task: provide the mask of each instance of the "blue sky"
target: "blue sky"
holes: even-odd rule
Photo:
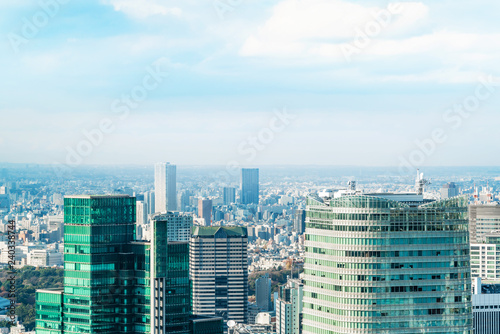
[[[407,160],[414,166],[437,165],[500,165],[500,156],[494,154],[500,139],[499,122],[500,86],[481,87],[481,80],[500,81],[500,27],[497,16],[500,3],[493,1],[441,1],[403,2],[319,0],[204,1],[184,0],[45,0],[41,1],[20,0],[0,2],[0,162],[68,163],[68,151],[80,154],[77,164],[150,163],[167,160],[179,164],[225,164],[235,161],[242,165],[279,164],[308,164],[396,166]],[[113,102],[134,91],[157,65],[169,74],[122,118],[114,112]],[[475,99],[478,88],[489,94],[459,120],[448,109]],[[84,133],[98,129],[102,119],[111,120],[113,129],[88,146]],[[285,110],[294,117],[282,130],[268,132],[276,110]],[[252,147],[250,136],[260,140],[251,159],[242,152]],[[442,130],[444,140],[433,140],[435,130]],[[360,32],[368,37],[361,45]]]

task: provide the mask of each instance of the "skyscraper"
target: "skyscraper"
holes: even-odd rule
[[[480,243],[471,243],[471,270],[473,278],[480,278],[493,281],[500,281],[500,234],[498,231],[493,233],[485,235]]]
[[[474,204],[470,206],[469,210],[470,228],[470,235],[471,243],[483,242],[486,235],[487,235],[500,229],[500,205],[496,204]]]
[[[192,296],[193,313],[197,315],[213,315],[223,317],[225,321],[231,320],[243,324],[247,323],[248,283],[248,262],[247,247],[248,241],[246,227],[195,227],[190,244],[190,275],[192,282]]]
[[[161,221],[167,223],[167,233],[169,242],[190,242],[191,231],[193,224],[193,214],[174,212],[168,212],[166,213],[158,213],[152,216],[151,220],[156,221]]]
[[[233,187],[224,187],[223,192],[223,204],[225,205],[229,205],[235,203],[236,203],[236,189]]]
[[[241,192],[241,204],[259,204],[259,169],[248,169],[242,168]]]
[[[38,334],[53,333],[95,333],[99,332],[116,333],[130,332],[141,313],[145,316],[149,313],[146,303],[134,305],[132,291],[132,278],[134,258],[128,247],[135,237],[135,223],[136,217],[135,198],[124,195],[119,196],[74,196],[65,198],[64,203],[64,268],[64,290],[44,291],[37,292],[37,315],[36,330]],[[54,309],[49,303],[57,305]]]
[[[149,191],[144,194],[144,201],[147,207],[147,214],[150,215],[154,214],[156,212],[155,207],[155,192],[153,191]]]
[[[302,234],[305,232],[305,224],[306,212],[305,210],[297,209],[294,213],[294,229],[297,233]]]
[[[266,312],[271,311],[272,307],[271,298],[271,280],[268,273],[259,278],[255,281],[256,299],[257,305],[262,312]]]
[[[145,202],[141,201],[137,201],[136,204],[136,213],[137,211],[136,223],[139,225],[148,223],[147,205]]]
[[[363,194],[348,191],[336,193],[332,199],[312,195],[307,198],[303,315],[302,329],[304,334],[333,333],[449,333],[472,334],[471,288],[467,210],[467,198],[461,197],[438,201],[424,199],[422,194],[395,194],[389,193]]]
[[[205,221],[205,226],[211,226],[212,222],[212,200],[200,198],[198,202],[198,216],[199,218],[203,218]]]
[[[500,285],[497,280],[494,284],[488,283],[484,284],[480,278],[473,278],[473,293],[472,298],[474,322],[474,334],[496,334],[500,333]]]
[[[442,186],[441,191],[441,198],[444,199],[455,197],[459,195],[459,188],[453,181]]]
[[[302,333],[300,329],[302,317],[303,286],[303,283],[298,279],[289,279],[287,284],[280,287],[276,304],[276,334],[300,334]]]
[[[155,166],[155,211],[158,212],[176,211],[177,209],[176,175],[176,166],[169,163],[156,163]]]
[[[65,232],[64,259],[65,263],[64,282],[64,289],[38,290],[36,294],[36,334],[86,333],[101,333],[162,334],[171,333],[188,334],[193,333],[193,320],[190,316],[189,246],[188,242],[168,242],[169,220],[153,220],[152,225],[151,242],[143,241],[134,241],[135,234],[134,230],[136,214],[135,198],[124,195],[118,196],[73,196],[65,198],[64,212]],[[202,333],[204,328],[221,328],[214,333],[220,333],[222,329],[221,319],[206,319],[196,326]]]

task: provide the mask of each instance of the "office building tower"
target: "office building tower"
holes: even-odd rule
[[[496,283],[497,284],[485,283],[484,285],[480,278],[474,278],[472,286],[473,295],[472,296],[473,313],[474,321],[474,334],[496,334],[500,333],[500,284]]]
[[[168,221],[157,220],[153,222],[152,242],[134,241],[136,216],[135,197],[121,196],[73,196],[65,198],[64,213],[65,228],[64,261],[64,289],[38,290],[36,294],[36,334],[86,333],[105,333],[160,334],[171,333],[188,334],[192,333],[192,321],[190,315],[189,244],[185,242],[168,242]],[[221,327],[222,319],[212,320]]]
[[[241,204],[259,204],[259,169],[248,169],[242,168],[241,192]]]
[[[203,218],[205,222],[205,226],[211,226],[212,222],[212,200],[200,198],[198,202],[198,216],[199,218]]]
[[[369,333],[449,333],[472,334],[470,258],[467,211],[468,201],[464,196],[438,201],[423,199],[423,185],[419,182],[418,193],[384,193],[364,194],[351,190],[335,193],[333,197],[322,198],[317,195],[310,195],[307,200],[307,209],[305,243],[304,288],[302,334],[332,333],[354,334]]]
[[[486,235],[496,231],[500,229],[500,205],[490,204],[474,204],[469,206],[470,231],[470,235],[471,243],[483,242]]]
[[[484,243],[471,243],[471,271],[473,279],[477,277],[486,280],[500,280],[500,234],[498,231],[485,235],[483,239]]]
[[[161,221],[167,223],[167,233],[169,242],[190,242],[191,231],[193,224],[193,214],[174,212],[168,212],[166,213],[158,213],[152,216],[152,221]]]
[[[255,324],[255,322],[256,318],[261,311],[257,304],[257,303],[250,302],[248,303],[247,316],[247,324]]]
[[[136,212],[137,216],[136,219],[136,223],[139,225],[147,224],[148,223],[148,219],[147,206],[145,202],[141,201],[136,201]]]
[[[177,202],[176,179],[176,166],[169,163],[156,163],[155,166],[155,211],[160,213],[170,211],[177,211]]]
[[[236,189],[233,187],[224,187],[223,190],[223,204],[226,205],[230,205],[234,203],[236,203]]]
[[[294,230],[299,234],[303,234],[305,231],[305,224],[306,212],[305,210],[297,209],[294,214]]]
[[[41,334],[66,333],[117,333],[128,332],[135,321],[132,299],[128,285],[131,280],[130,274],[132,269],[127,267],[128,263],[123,260],[128,252],[127,246],[134,240],[136,215],[135,198],[124,195],[119,196],[75,196],[64,198],[64,263],[64,290],[37,291],[37,310],[36,333]]]
[[[221,316],[225,321],[232,320],[238,323],[247,323],[248,283],[248,275],[247,232],[245,227],[201,227],[195,226],[190,244],[190,275],[192,282],[192,305],[194,314],[204,316]]]
[[[272,310],[271,295],[271,280],[267,272],[265,275],[259,278],[255,282],[256,298],[256,302],[261,312],[267,312]]]
[[[276,334],[298,334],[302,333],[300,328],[302,319],[303,286],[302,282],[298,279],[289,279],[286,285],[281,286],[278,295],[276,303]]]
[[[147,207],[147,212],[148,216],[153,214],[156,212],[155,209],[155,192],[153,191],[149,191],[144,194],[144,201]]]
[[[190,197],[193,195],[191,191],[187,190],[183,190],[179,196],[178,201],[179,210],[182,212],[188,211],[187,210],[187,208],[190,207]]]
[[[442,186],[441,191],[441,197],[442,199],[446,199],[454,197],[459,196],[459,188],[453,181]]]

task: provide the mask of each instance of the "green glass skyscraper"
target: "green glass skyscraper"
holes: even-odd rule
[[[135,241],[135,198],[127,196],[74,196],[65,198],[65,242],[64,255],[65,259],[64,290],[37,290],[36,319],[36,334],[97,333],[108,333],[159,334],[170,333],[187,334],[192,333],[190,314],[189,248],[187,242],[168,242],[168,219],[161,221],[153,221],[153,233],[151,242]],[[207,325],[222,329],[222,319],[207,319]]]
[[[471,291],[470,264],[467,210],[467,199],[460,197],[441,201],[425,200],[421,194],[364,194],[351,190],[337,193],[329,197],[309,196],[307,203],[303,313],[302,334],[342,334],[397,333],[472,334]]]

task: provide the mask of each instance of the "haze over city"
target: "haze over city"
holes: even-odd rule
[[[256,0],[3,0],[0,5],[0,334],[500,334],[500,157],[498,153],[500,112],[499,1]]]
[[[432,138],[433,130],[442,129],[442,139],[425,159],[414,159],[421,166],[488,166],[500,164],[500,157],[476,149],[493,150],[498,139],[498,85],[491,85],[479,92],[481,99],[471,102],[482,82],[499,82],[497,12],[500,6],[496,1],[411,2],[398,6],[382,1],[353,2],[324,0],[302,1],[291,0],[258,2],[238,1],[159,1],[108,0],[104,1],[62,1],[47,7],[48,19],[44,17],[45,9],[35,1],[2,2],[0,28],[4,37],[0,41],[1,90],[0,161],[44,164],[65,163],[70,153],[86,138],[84,132],[98,128],[102,119],[111,119],[113,127],[80,163],[85,164],[151,164],[165,158],[183,165],[224,165],[233,160],[250,165],[267,164],[397,166],[420,146],[415,142]],[[249,138],[256,137],[269,126],[275,110],[285,110],[296,118],[264,144],[253,159],[243,153]],[[160,74],[145,92],[139,88],[150,71]],[[125,105],[124,95],[137,97]],[[129,109],[124,118],[123,106]]]

